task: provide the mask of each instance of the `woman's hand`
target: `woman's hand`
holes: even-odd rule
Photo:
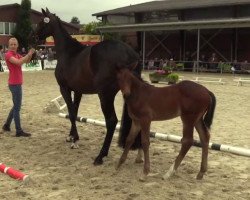
[[[33,48],[31,48],[28,53],[28,55],[32,57],[33,53],[35,53],[35,49]]]

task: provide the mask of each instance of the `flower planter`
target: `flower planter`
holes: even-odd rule
[[[153,74],[149,74],[149,78],[152,84],[153,83],[164,82],[168,82],[168,80],[167,75],[156,74],[152,73]]]
[[[151,83],[166,82],[169,84],[175,84],[178,80],[179,78],[178,74],[170,73],[165,73],[165,74],[161,72],[162,73],[158,73],[156,70],[156,72],[149,74],[149,78],[151,82]]]

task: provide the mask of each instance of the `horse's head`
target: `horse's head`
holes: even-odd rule
[[[124,68],[122,69],[117,69],[117,79],[119,87],[122,93],[125,100],[128,99],[131,95],[132,78],[132,74],[131,73],[128,69]]]
[[[31,43],[39,44],[44,43],[47,37],[52,36],[53,36],[54,29],[53,28],[55,25],[57,18],[54,14],[51,14],[47,7],[46,10],[46,12],[43,8],[42,11],[43,15],[42,19],[38,24],[34,31],[31,34],[29,39],[33,42]]]

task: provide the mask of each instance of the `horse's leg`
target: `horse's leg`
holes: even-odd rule
[[[200,180],[201,178],[202,180],[203,176],[207,170],[207,166],[208,150],[209,145],[210,135],[209,131],[205,125],[203,119],[201,118],[197,123],[195,126],[196,129],[199,135],[202,147],[202,158],[201,163],[200,170],[196,178]]]
[[[102,148],[99,154],[96,158],[94,162],[94,165],[99,165],[103,163],[103,157],[107,156],[116,126],[118,122],[118,120],[115,112],[114,103],[115,96],[117,92],[118,91],[111,91],[113,89],[110,89],[110,91],[103,91],[102,92],[97,95],[99,95],[102,111],[104,115],[105,119],[107,132],[106,135]]]
[[[117,169],[124,163],[126,159],[130,149],[134,141],[140,130],[140,126],[139,123],[133,120],[132,123],[130,131],[128,137],[127,137],[124,150],[120,158],[116,168]]]
[[[79,106],[81,101],[82,95],[82,93],[80,92],[74,92],[74,102],[73,102],[75,114],[74,112],[75,116],[75,118],[77,118]]]
[[[77,144],[76,143],[79,139],[79,138],[77,130],[75,120],[76,122],[75,112],[75,108],[73,104],[71,94],[71,90],[67,88],[61,87],[60,86],[60,91],[67,105],[68,110],[69,114],[69,116],[71,123],[71,128],[69,136],[70,137],[73,139],[73,145],[72,143],[71,148],[78,148]]]
[[[193,132],[194,128],[193,121],[194,120],[190,121],[192,119],[188,119],[189,117],[191,118],[192,116],[186,116],[188,117],[183,118],[185,117],[182,118],[183,126],[183,136],[181,141],[182,145],[181,144],[181,149],[176,159],[175,160],[174,164],[170,167],[169,171],[163,176],[163,179],[167,179],[171,177],[175,172],[179,166],[181,162],[192,145],[193,143]]]
[[[74,92],[74,98],[73,105],[74,117],[76,120],[78,113],[78,111],[80,103],[82,97],[82,93],[76,92]],[[75,143],[73,140],[74,137],[73,136],[74,133],[72,132],[70,132],[69,137],[65,140],[68,142],[73,142],[71,146],[71,148],[78,148],[77,141]]]

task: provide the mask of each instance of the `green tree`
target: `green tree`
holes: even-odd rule
[[[80,19],[79,21],[78,17],[72,17],[71,21],[70,22],[70,23],[75,24],[80,24]]]
[[[104,26],[103,22],[97,22],[93,21],[95,22],[91,22],[85,25],[84,24],[83,30],[84,28],[84,32],[85,34],[89,34],[96,35],[101,34],[99,31],[98,32],[98,27],[100,26]],[[104,40],[113,39],[121,40],[122,38],[120,34],[118,33],[105,33],[101,35],[103,35],[104,39]]]
[[[19,42],[19,47],[22,48],[24,48],[23,47],[27,49],[28,47],[28,38],[32,30],[32,26],[30,18],[31,5],[31,1],[29,0],[22,0],[18,15],[18,19],[17,22],[16,27],[13,33],[13,36],[17,38]]]
[[[100,23],[101,22],[91,22],[85,25],[84,26],[84,30],[85,34],[90,34],[94,35],[99,34],[96,28]]]

